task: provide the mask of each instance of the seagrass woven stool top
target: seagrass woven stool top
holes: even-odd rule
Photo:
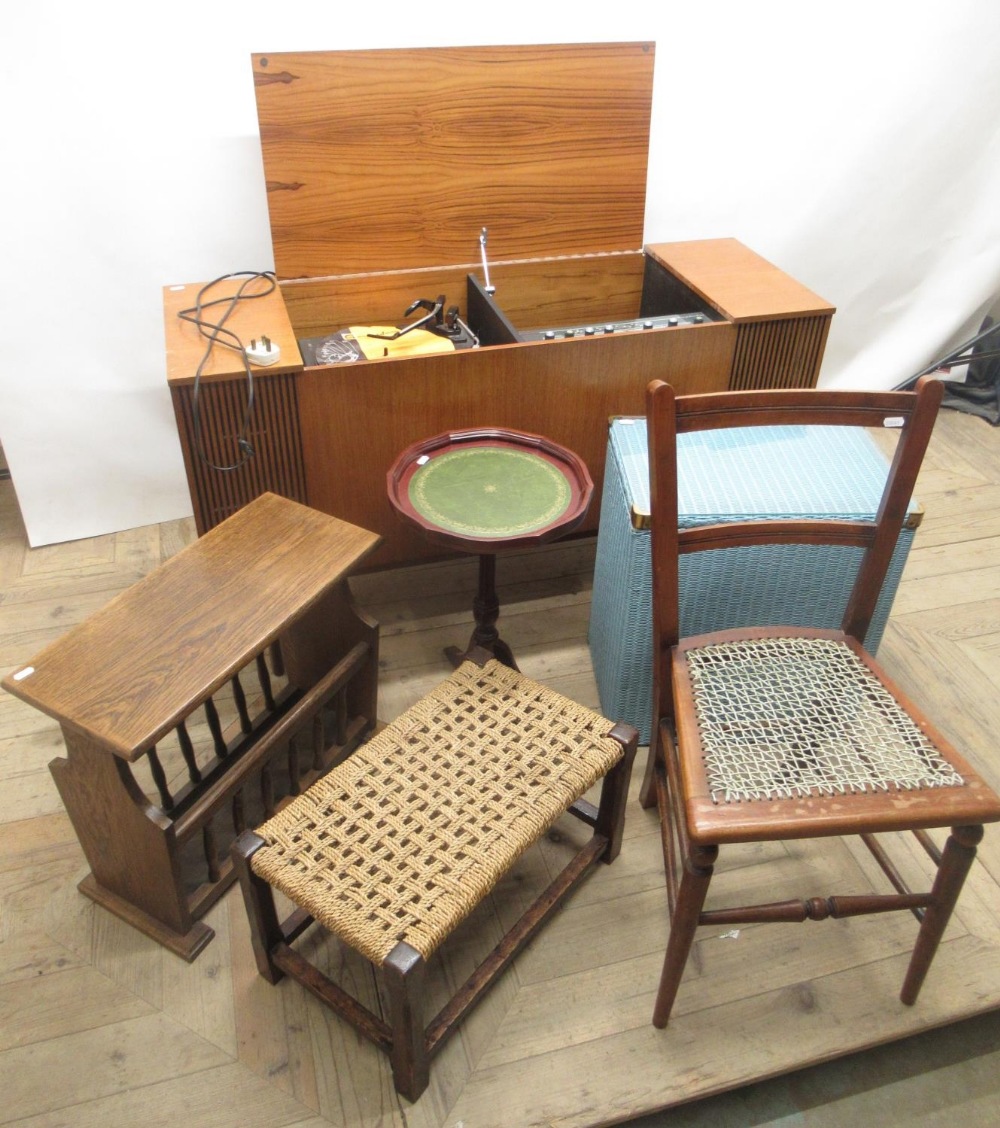
[[[939,754],[927,737],[847,644],[835,640],[788,637],[725,642],[687,650],[686,658],[694,692],[699,732],[710,791],[715,804],[763,799],[961,786],[964,780]]]
[[[446,936],[475,908],[523,851],[540,838],[562,813],[622,757],[622,746],[608,735],[612,722],[492,659],[484,668],[469,662],[256,831],[267,842],[251,858],[253,870],[363,955],[379,965],[399,941],[405,941],[427,959]]]

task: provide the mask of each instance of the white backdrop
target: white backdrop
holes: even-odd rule
[[[573,3],[516,0],[455,8],[383,0],[375,6],[312,0],[144,4],[37,0],[4,10],[1,86],[4,145],[0,191],[2,347],[0,353],[0,435],[33,546],[185,516],[191,510],[164,373],[161,286],[273,266],[249,58],[252,51],[615,40],[656,40],[657,56],[646,222],[646,241],[735,236],[837,306],[820,382],[853,387],[891,387],[972,334],[1000,291],[1000,6],[993,0],[875,0],[816,5],[794,0]]]

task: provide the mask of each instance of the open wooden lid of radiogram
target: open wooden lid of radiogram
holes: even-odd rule
[[[490,259],[500,260],[639,250],[642,246],[654,57],[652,42],[254,54],[252,61],[276,270],[281,280],[478,263],[480,231],[487,226]]]

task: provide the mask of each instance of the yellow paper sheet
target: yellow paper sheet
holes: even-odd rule
[[[351,326],[349,330],[367,360],[375,359],[387,356],[394,357],[431,354],[454,351],[454,345],[450,340],[423,329],[412,330],[396,340],[387,340],[370,337],[372,333],[392,334],[397,331],[395,326]]]

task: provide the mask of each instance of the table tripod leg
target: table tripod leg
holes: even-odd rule
[[[452,646],[445,648],[445,653],[452,665],[457,667],[473,649],[479,648],[487,651],[503,664],[513,669],[518,669],[509,645],[501,639],[495,625],[499,615],[499,600],[496,592],[495,575],[496,555],[483,553],[479,557],[479,587],[472,606],[476,625],[472,633],[468,646],[465,651],[460,651],[458,647]]]

